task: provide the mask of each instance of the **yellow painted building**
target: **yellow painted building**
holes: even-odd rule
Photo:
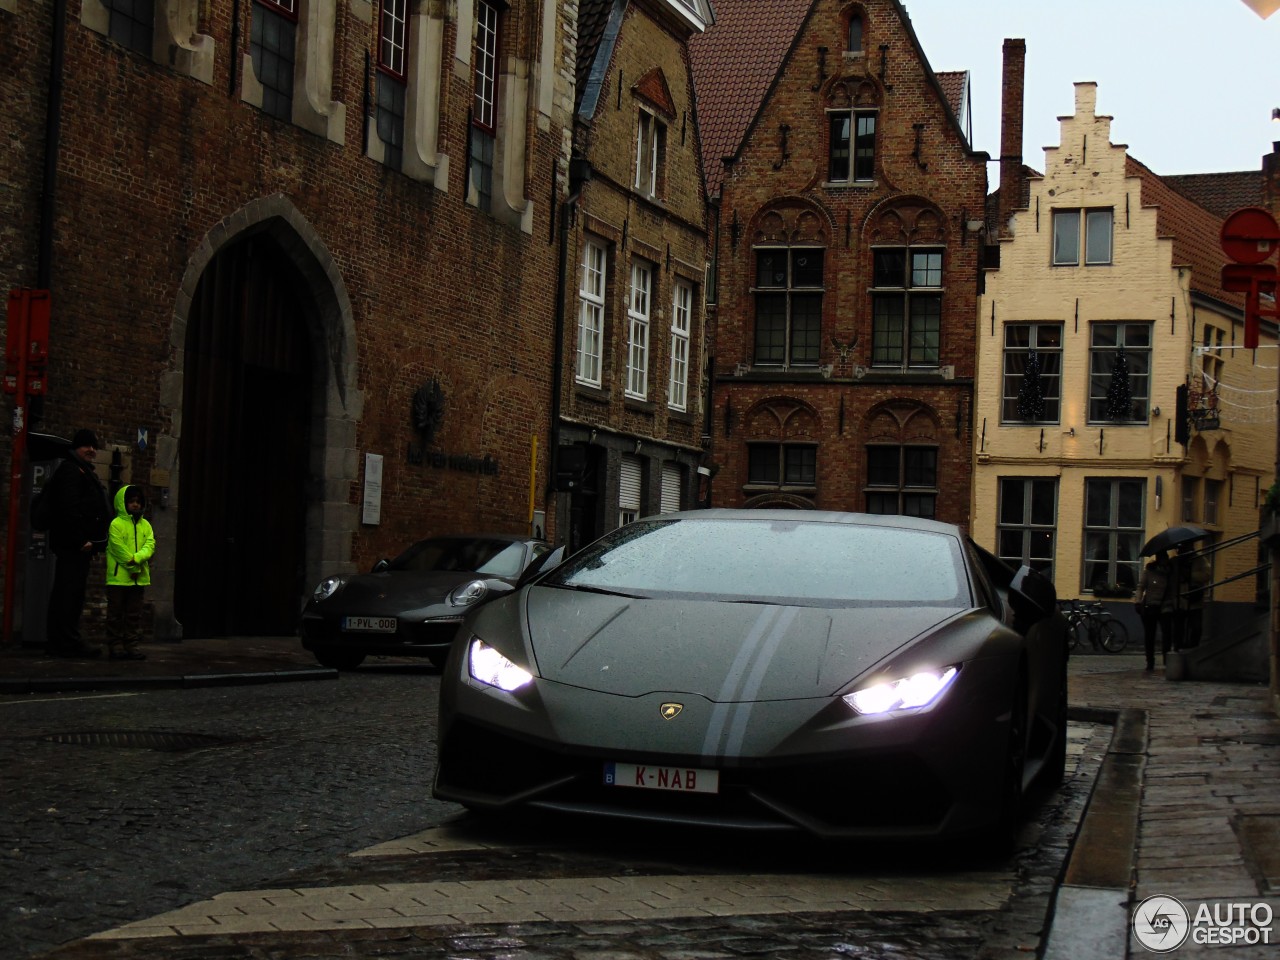
[[[1110,117],[1095,115],[1096,84],[1076,84],[1075,114],[1061,119],[1060,145],[1045,149],[1045,173],[1030,178],[1026,200],[999,229],[999,268],[989,269],[979,303],[973,537],[1012,563],[1031,563],[1052,575],[1060,598],[1122,598],[1132,591],[1144,562],[1139,550],[1157,532],[1186,523],[1205,527],[1221,545],[1259,529],[1259,508],[1273,479],[1276,448],[1276,341],[1274,324],[1264,324],[1260,350],[1243,349],[1243,299],[1221,290],[1220,218],[1183,196],[1110,140]],[[1214,608],[1251,611],[1256,599],[1257,540],[1212,551]]]

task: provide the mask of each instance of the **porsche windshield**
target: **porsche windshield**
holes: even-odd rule
[[[653,519],[631,522],[575,556],[540,581],[543,585],[651,596],[700,596],[744,601],[855,604],[919,604],[966,607],[971,603],[959,540],[943,533],[884,526],[843,523],[736,519]]]
[[[521,570],[525,547],[522,543],[496,539],[435,538],[417,542],[390,563],[390,569],[398,571],[462,571],[497,577],[516,578]]]

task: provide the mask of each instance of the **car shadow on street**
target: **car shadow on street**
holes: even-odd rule
[[[1001,849],[982,839],[822,839],[797,831],[747,831],[675,824],[609,820],[537,811],[495,814],[466,813],[453,822],[450,830],[487,847],[539,850],[586,866],[585,860],[616,872],[696,874],[830,874],[902,876],[1011,871],[1019,855],[1036,840],[1036,819],[1048,797],[1038,793],[1028,798],[1028,814],[1014,847]]]

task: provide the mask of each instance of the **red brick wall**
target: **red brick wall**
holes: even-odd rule
[[[982,218],[986,185],[985,154],[972,154],[949,117],[894,3],[867,3],[865,57],[844,59],[842,5],[833,1],[816,3],[724,183],[720,206],[719,289],[715,335],[715,458],[723,467],[715,481],[715,503],[726,507],[749,502],[757,491],[746,487],[747,440],[772,440],[767,418],[753,423],[748,413],[766,398],[803,405],[813,411],[804,438],[819,444],[816,507],[828,509],[864,510],[865,444],[875,433],[870,424],[879,406],[893,400],[902,412],[914,406],[931,425],[928,439],[939,447],[938,518],[961,523],[967,521],[972,472],[972,381],[976,345],[974,323],[981,244],[978,235],[965,232],[964,220]],[[882,374],[871,367],[871,277],[873,244],[883,239],[883,211],[896,205],[912,213],[904,219],[938,237],[945,247],[941,366],[954,368],[954,380],[939,373]],[[754,328],[754,241],[817,240],[826,249],[820,365],[831,365],[830,376],[798,370],[781,376],[757,366],[739,376],[738,366],[752,364]],[[827,156],[826,108],[840,82],[879,102],[875,185],[825,187]],[[780,126],[788,125],[786,158],[782,154]],[[825,47],[826,78],[820,82],[821,47]],[[924,439],[912,425],[901,437]],[[887,44],[881,78],[880,44]],[[773,431],[784,441],[791,426]],[[771,208],[784,210],[781,218],[770,217]]]
[[[368,450],[385,454],[381,525],[352,528],[351,560],[361,568],[427,532],[485,529],[523,530],[528,510],[533,439],[544,450],[549,435],[556,250],[548,218],[564,142],[561,115],[545,130],[529,109],[525,194],[535,208],[531,233],[503,224],[463,203],[470,79],[454,69],[452,22],[444,38],[441,149],[450,159],[447,193],[383,167],[363,154],[365,64],[375,29],[339,3],[331,98],[346,105],[345,144],[339,144],[263,114],[227,90],[249,44],[250,3],[242,4],[241,49],[231,50],[231,4],[201,4],[200,30],[216,44],[213,83],[207,85],[123,48],[80,24],[75,2],[68,18],[53,271],[54,321],[44,426],[58,433],[93,425],[106,443],[132,443],[138,426],[152,429],[152,447],[131,457],[132,477],[145,483],[155,465],[155,437],[178,429],[169,414],[181,401],[166,395],[166,374],[180,373],[181,336],[174,319],[185,307],[183,280],[211,229],[236,225],[248,205],[280,194],[297,209],[333,262],[353,312],[358,383],[349,386],[363,393],[353,456]],[[0,282],[7,287],[33,279],[35,203],[42,146],[50,5],[22,1],[17,17],[0,12],[0,92],[19,135],[0,155],[0,204]],[[408,418],[412,392],[434,376],[447,393],[447,413],[438,444],[444,451],[494,456],[502,466],[497,477],[408,463],[403,453],[415,438]],[[537,4],[513,4],[512,53],[535,60],[542,25]],[[546,456],[539,465],[538,506],[545,506]],[[317,351],[317,375],[335,359]],[[361,501],[358,480],[345,498],[354,506]]]

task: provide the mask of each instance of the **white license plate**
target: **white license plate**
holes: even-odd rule
[[[376,617],[350,616],[342,619],[342,631],[353,632],[394,633],[397,629],[397,618],[391,617]]]
[[[718,793],[718,771],[658,765],[619,763],[604,763],[604,783],[609,786],[618,786],[686,793]]]

